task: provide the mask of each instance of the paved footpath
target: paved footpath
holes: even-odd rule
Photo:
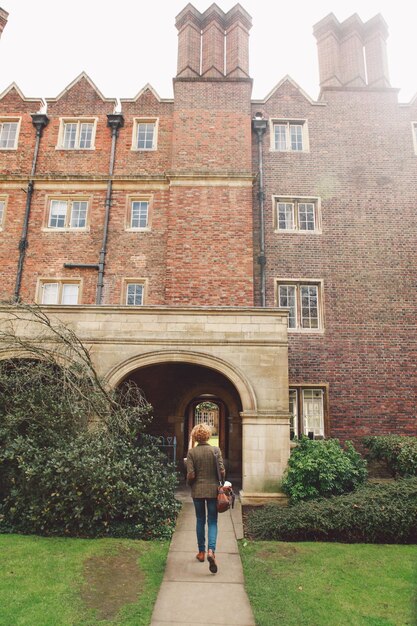
[[[181,493],[182,507],[170,546],[165,573],[152,616],[151,626],[215,626],[219,625],[240,626],[255,626],[254,618],[244,586],[243,571],[236,539],[243,537],[241,509],[240,501],[236,501],[233,511],[220,514],[216,558],[218,573],[214,575],[210,573],[208,562],[200,563],[194,558],[197,552],[194,508],[191,498]]]

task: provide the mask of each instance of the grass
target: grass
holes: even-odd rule
[[[254,613],[257,626],[359,626],[404,626],[417,624],[417,545],[381,545],[359,544],[259,542],[242,540],[240,546],[247,591]]]
[[[153,607],[163,576],[169,544],[165,542],[147,542],[130,540],[110,539],[89,540],[85,539],[53,538],[13,535],[0,535],[1,572],[0,577],[0,626],[87,626],[116,624],[120,626],[147,626],[150,622]],[[111,597],[116,584],[122,589],[128,586],[131,593],[123,607],[117,605],[121,598]]]

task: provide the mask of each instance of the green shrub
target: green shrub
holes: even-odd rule
[[[22,359],[0,360],[0,532],[15,532],[75,536],[116,536],[146,539],[171,537],[179,505],[175,498],[176,475],[175,469],[155,444],[154,439],[144,434],[152,416],[151,408],[135,384],[126,384],[116,390],[109,390],[99,378],[86,349],[70,328],[51,321],[41,309],[18,304],[12,311],[18,321],[28,321],[38,327],[39,335],[32,335],[27,339],[16,336],[13,324],[0,324],[0,340],[11,350],[24,353]]]
[[[269,505],[261,509],[252,511],[247,517],[246,528],[250,537],[261,540],[300,541],[333,541],[353,543],[417,543],[417,478],[408,478],[385,484],[376,484],[363,486],[353,493],[296,504],[286,508],[276,505]]]
[[[324,496],[330,496],[348,492],[357,488],[367,477],[366,463],[350,442],[346,442],[344,450],[337,439],[319,440],[311,440],[302,436],[297,446],[292,452],[282,486],[284,492],[288,494],[292,503],[304,500],[309,500]]]
[[[9,462],[13,461],[15,469],[11,486],[0,507],[3,518],[0,530],[45,535],[88,536],[119,536],[145,539],[168,538],[172,535],[179,504],[175,499],[176,474],[173,467],[168,464],[165,456],[149,438],[142,438],[140,445],[128,439],[121,437],[116,440],[103,431],[92,433],[87,431],[79,434],[63,446],[53,447],[39,447],[38,442],[25,436],[16,439],[13,448],[8,446]]]
[[[417,476],[417,437],[393,435],[385,436],[369,436],[362,439],[365,446],[368,450],[368,458],[386,462],[389,469],[394,476]]]

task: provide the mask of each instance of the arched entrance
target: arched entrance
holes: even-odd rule
[[[147,363],[141,367],[137,367],[128,372],[117,384],[121,384],[127,380],[132,380],[142,389],[145,396],[154,408],[154,418],[148,430],[150,434],[167,438],[176,437],[178,466],[182,470],[182,459],[187,455],[190,433],[194,424],[200,421],[212,422],[214,429],[213,444],[220,446],[228,468],[228,474],[240,482],[242,470],[242,427],[241,423],[242,401],[238,391],[230,379],[216,369],[195,363],[175,361],[171,362]]]

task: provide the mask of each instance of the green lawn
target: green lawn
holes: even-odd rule
[[[417,624],[417,545],[375,545],[363,544],[259,542],[242,540],[240,546],[247,591],[258,626],[401,626]]]
[[[61,538],[47,538],[13,535],[0,535],[0,626],[79,626],[116,624],[122,626],[148,626],[163,575],[169,543],[111,539],[92,540]]]

